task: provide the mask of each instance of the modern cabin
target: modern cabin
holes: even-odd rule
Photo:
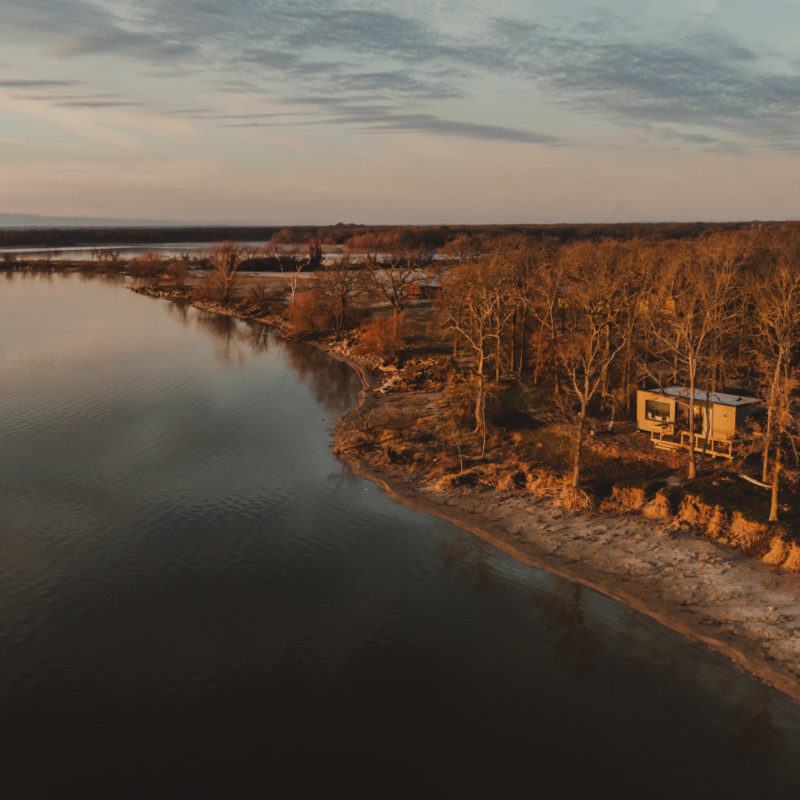
[[[733,458],[733,443],[736,435],[741,429],[749,412],[761,401],[757,398],[740,395],[714,392],[710,393],[696,389],[694,393],[694,450],[711,455],[728,458]],[[690,446],[689,422],[690,392],[687,387],[673,386],[665,389],[641,390],[637,392],[637,424],[639,429],[650,432],[654,445],[663,449],[676,449]]]

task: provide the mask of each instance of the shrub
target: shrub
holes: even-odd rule
[[[376,354],[386,361],[393,361],[405,346],[406,342],[403,334],[404,316],[402,312],[395,317],[387,318],[373,318],[363,321],[360,327],[358,343],[355,349],[357,353],[364,355]]]
[[[147,252],[133,259],[128,263],[127,270],[129,274],[137,278],[155,280],[161,277],[165,270],[165,265],[163,259],[162,254],[158,252]]]
[[[182,288],[184,287],[189,268],[189,264],[187,260],[183,259],[176,259],[169,264],[168,273],[175,287]]]
[[[321,333],[329,329],[329,315],[324,303],[320,302],[320,297],[315,291],[299,292],[287,310],[286,315],[292,327],[292,331],[297,335],[312,335]]]

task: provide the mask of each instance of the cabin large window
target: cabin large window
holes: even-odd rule
[[[647,400],[645,407],[645,415],[647,420],[659,422],[670,422],[671,407],[668,402],[653,400]]]

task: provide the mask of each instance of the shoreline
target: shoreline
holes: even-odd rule
[[[505,498],[493,515],[481,513],[478,498],[467,495],[447,497],[413,488],[397,477],[385,474],[352,455],[341,458],[355,474],[378,485],[393,501],[450,522],[493,545],[520,562],[586,586],[653,619],[668,628],[715,649],[748,672],[800,703],[800,672],[794,654],[800,652],[800,637],[790,635],[779,621],[790,615],[795,624],[800,624],[800,598],[782,598],[787,589],[796,591],[797,585],[792,577],[704,537],[671,532],[667,524],[628,516],[625,531],[616,538],[628,539],[633,533],[640,547],[628,549],[598,542],[597,528],[617,521],[613,516],[592,512],[567,512],[546,502],[526,503],[518,498]],[[714,585],[702,608],[700,599],[688,599],[673,591],[680,580],[697,581],[697,574],[677,573],[670,581],[657,580],[665,561],[653,566],[653,575],[632,576],[623,559],[652,553],[652,537],[655,533],[661,546],[669,540],[671,552],[684,558],[708,557],[711,549],[722,571],[750,569],[749,593],[725,596],[725,583]],[[746,611],[737,618],[725,613],[731,603],[744,604],[756,619],[748,620]],[[762,615],[746,601],[759,594],[764,589]],[[600,548],[606,550],[597,564],[589,563],[588,557]],[[761,633],[743,630],[748,623],[772,629]],[[547,540],[554,521],[558,521],[557,541]],[[766,575],[754,576],[752,568],[761,567]],[[525,530],[510,531],[508,525]],[[517,507],[502,508],[515,502]],[[614,562],[622,567],[614,570]]]
[[[323,340],[306,342],[354,369],[362,384],[356,405],[339,417],[333,433],[332,447],[338,458],[357,475],[376,484],[396,502],[448,521],[483,539],[520,562],[580,583],[644,614],[680,634],[704,643],[794,700],[800,702],[800,587],[797,575],[766,564],[720,542],[681,528],[676,521],[664,522],[629,513],[573,512],[521,491],[451,489],[447,492],[410,483],[401,469],[372,464],[364,454],[339,447],[360,412],[381,403],[367,367],[349,353]],[[278,320],[270,317],[246,317],[209,303],[190,303],[200,310],[267,324],[283,338],[291,338]],[[175,300],[166,293],[137,290],[139,294]]]

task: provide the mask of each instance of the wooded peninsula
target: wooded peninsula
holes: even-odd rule
[[[319,229],[274,230],[268,244],[258,248],[228,241],[213,245],[202,257],[165,257],[154,251],[126,261],[107,248],[83,264],[7,258],[8,269],[45,271],[53,268],[130,275],[136,291],[275,326],[284,336],[312,341],[358,367],[365,384],[362,400],[340,423],[335,446],[342,458],[405,501],[474,529],[513,554],[599,588],[723,650],[796,697],[800,696],[793,645],[800,628],[800,604],[794,572],[800,571],[800,224],[705,225],[691,226],[502,226],[498,228],[398,228],[353,230],[334,243]],[[743,593],[723,576],[742,558],[755,569],[746,597],[761,605],[779,589],[785,594],[779,617],[751,630],[747,613],[728,631]],[[686,582],[714,635],[686,620]],[[646,595],[661,591],[660,611]]]

